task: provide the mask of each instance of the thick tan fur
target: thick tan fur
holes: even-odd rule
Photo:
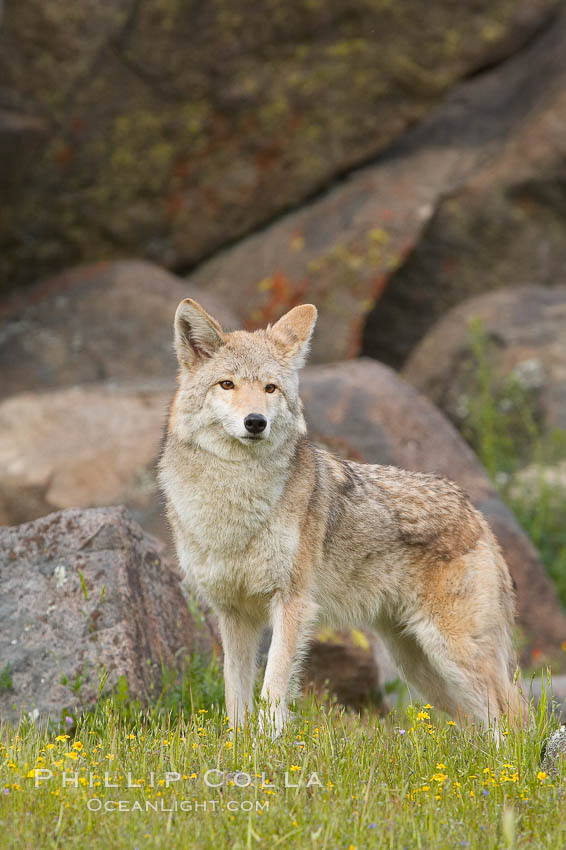
[[[180,366],[178,390],[172,403],[160,466],[160,476],[181,567],[190,583],[219,616],[224,652],[227,711],[235,728],[251,710],[258,645],[263,628],[270,623],[273,631],[262,693],[269,711],[264,718],[278,733],[286,720],[291,680],[312,631],[321,624],[373,628],[381,635],[405,677],[428,700],[456,717],[495,722],[505,712],[518,719],[524,709],[513,681],[515,662],[511,644],[515,594],[507,567],[489,526],[456,484],[442,478],[389,467],[352,463],[309,444],[298,391],[298,369],[303,365],[317,315],[313,305],[298,306],[267,330],[227,333],[195,302],[187,299],[180,304],[175,319],[175,343]],[[262,435],[249,435],[243,421],[249,413],[262,414],[268,422]]]

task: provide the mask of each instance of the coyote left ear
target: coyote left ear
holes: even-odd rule
[[[285,351],[293,363],[294,368],[301,368],[305,363],[308,353],[311,338],[317,318],[317,311],[315,306],[311,304],[305,304],[292,309],[277,321],[270,330],[271,334],[284,345]]]

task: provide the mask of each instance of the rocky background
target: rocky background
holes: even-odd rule
[[[71,711],[93,704],[101,678],[107,688],[126,680],[131,696],[148,700],[159,686],[162,665],[183,667],[191,652],[218,652],[214,621],[182,595],[155,479],[155,460],[175,373],[170,327],[177,302],[195,296],[227,329],[259,327],[305,299],[318,304],[320,319],[302,386],[312,438],[344,456],[446,474],[463,485],[497,532],[518,588],[518,643],[524,668],[563,667],[566,628],[566,452],[559,448],[566,421],[566,6],[557,0],[391,2],[387,0],[214,0],[204,3],[169,0],[7,0],[0,26],[0,572],[0,714]],[[313,646],[306,679],[356,707],[381,700],[386,681],[397,675],[371,635],[324,633]],[[157,576],[161,595],[156,600],[148,590]]]

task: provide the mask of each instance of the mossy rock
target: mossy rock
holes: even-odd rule
[[[148,0],[142,4],[121,0],[102,4],[92,0],[25,0],[7,7],[0,38],[0,69],[3,81],[2,106],[42,121],[41,150],[18,170],[0,209],[0,277],[4,287],[13,287],[78,262],[140,254],[174,268],[186,267],[313,193],[332,178],[381,151],[430,109],[454,81],[511,51],[535,29],[556,0],[538,0],[526,15],[524,0],[487,0],[456,5],[446,0],[396,3],[385,0],[345,0],[339,4],[307,0],[257,2],[216,0],[196,6],[173,0]]]

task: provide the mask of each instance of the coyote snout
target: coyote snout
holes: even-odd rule
[[[258,379],[250,380],[237,369],[231,367],[230,372],[231,378],[220,380],[210,393],[209,404],[212,416],[216,418],[218,424],[230,438],[234,438],[245,444],[265,440],[270,436],[272,423],[280,411],[280,401],[275,396],[275,385]]]
[[[244,419],[244,425],[246,429],[251,435],[258,436],[266,429],[268,422],[266,418],[263,414],[251,413]]]
[[[298,369],[304,364],[317,313],[312,305],[297,306],[267,330],[228,333],[197,304],[188,298],[179,305],[175,320],[175,339],[180,368],[179,387],[173,403],[159,472],[182,570],[218,615],[222,638],[227,707],[235,729],[251,710],[258,646],[266,623],[274,629],[262,691],[275,732],[285,723],[291,680],[311,632],[320,624],[374,628],[382,635],[403,674],[424,697],[455,716],[476,718],[487,723],[507,712],[520,719],[524,708],[513,678],[515,663],[511,642],[514,596],[511,578],[494,536],[485,521],[457,485],[445,479],[389,467],[356,463],[338,458],[308,442],[298,387]]]

